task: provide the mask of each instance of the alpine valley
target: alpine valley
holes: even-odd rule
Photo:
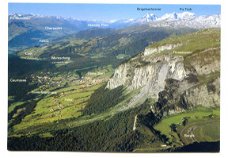
[[[8,149],[15,151],[84,151],[109,152],[218,152],[220,141],[220,15],[197,15],[192,12],[180,12],[178,13],[167,13],[161,16],[149,13],[140,18],[103,21],[93,20],[83,20],[54,16],[47,16],[31,14],[13,14],[8,16],[9,38],[9,53],[8,132]]]

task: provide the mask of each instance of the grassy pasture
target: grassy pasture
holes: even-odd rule
[[[101,84],[97,84],[99,85],[95,85],[88,87],[81,88],[82,85],[78,85],[70,88],[65,88],[58,91],[57,90],[58,97],[57,97],[53,95],[48,96],[41,100],[37,103],[36,107],[32,113],[24,118],[21,123],[14,126],[14,130],[16,131],[25,129],[29,127],[41,125],[46,123],[50,123],[55,121],[64,120],[62,119],[76,118],[80,116],[81,115],[81,111],[84,107],[91,94],[95,91],[94,90],[101,86]]]
[[[180,55],[178,52],[179,52],[184,55],[189,54],[186,52],[193,52],[210,48],[215,48],[220,47],[220,30],[218,29],[206,29],[197,32],[179,36],[175,36],[175,35],[158,42],[154,43],[151,45],[149,46],[152,48],[156,48],[164,45],[175,44],[181,44],[180,46],[173,49],[172,51],[173,51]]]
[[[209,109],[205,108],[201,107],[203,108],[198,108],[191,111],[187,111],[183,113],[170,116],[165,117],[163,120],[156,125],[155,124],[154,128],[159,131],[163,134],[167,136],[168,138],[172,139],[173,132],[171,130],[170,125],[173,124],[177,124],[181,125],[182,123],[182,119],[186,117],[189,118],[189,121],[192,122],[199,120],[202,120],[206,118],[204,117],[207,117],[212,114],[216,116],[217,117],[219,117],[220,113],[220,109],[219,108]]]

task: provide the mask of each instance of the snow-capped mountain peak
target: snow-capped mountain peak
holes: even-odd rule
[[[159,18],[154,14],[151,14],[147,13],[144,17],[143,15],[143,19],[147,22],[155,21]]]
[[[178,17],[177,13],[173,12],[175,13],[167,13],[162,16],[159,18],[158,19],[159,21],[164,20],[170,20],[168,21],[173,20],[177,20],[178,18]]]
[[[175,12],[171,13],[167,13],[159,17],[154,14],[150,14],[148,13],[144,16],[141,18],[135,20],[135,23],[139,23],[140,24],[144,23],[148,23],[152,26],[157,27],[184,27],[201,28],[220,27],[220,15],[216,15],[202,16],[204,15],[197,16],[195,13],[191,12],[180,12],[178,13]]]
[[[179,13],[173,12],[175,13],[167,13],[162,16],[159,18],[157,19],[161,21],[162,20],[172,21],[175,20],[185,20],[195,18],[195,14],[191,12],[185,12]]]
[[[9,15],[9,19],[12,20],[27,20],[31,19],[34,15],[30,14],[20,14],[14,13],[16,14]]]
[[[183,13],[178,13],[177,16],[178,18],[183,20],[186,19],[190,19],[195,18],[195,14],[191,12],[181,12]]]

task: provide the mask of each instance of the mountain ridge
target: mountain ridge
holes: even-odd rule
[[[169,23],[169,22],[180,21],[182,22],[177,23],[176,26],[181,25],[188,27],[197,28],[218,27],[220,26],[220,14],[208,15],[196,15],[195,13],[191,12],[182,12],[176,13],[178,12],[173,12],[171,13],[166,13],[160,16],[158,16],[155,14],[151,13],[147,13],[143,16],[138,18],[120,19],[114,20],[95,20],[97,19],[91,20],[83,20],[75,18],[69,17],[53,16],[49,16],[30,14],[13,14],[9,15],[9,20],[28,20],[42,18],[53,18],[59,20],[64,20],[74,22],[82,22],[87,23],[87,26],[94,27],[106,27],[115,28],[122,27],[125,25],[132,25],[139,24],[152,23],[156,22],[157,23],[161,23],[160,26],[165,26],[169,25]],[[190,21],[195,25],[188,25],[188,20],[192,20]],[[167,25],[165,25],[161,22],[165,22],[164,21],[168,23]],[[182,23],[187,22],[185,25]],[[98,24],[104,24],[102,25],[97,26],[99,25]],[[158,25],[154,25],[152,26],[156,26]]]
[[[148,47],[142,52],[128,61],[122,64],[115,70],[114,74],[105,87],[108,89],[114,89],[120,86],[126,87],[128,91],[138,90],[140,92],[135,96],[133,97],[128,106],[137,106],[143,103],[146,99],[151,98],[163,102],[164,99],[168,101],[171,99],[167,113],[174,113],[184,109],[200,105],[208,107],[212,106],[213,107],[219,106],[219,76],[220,68],[219,63],[220,57],[219,52],[220,50],[218,41],[219,39],[219,35],[218,30],[209,30],[211,29],[185,35],[183,35],[176,40],[172,37],[160,42],[155,43]],[[205,44],[198,44],[195,38],[200,38],[197,40],[205,40]],[[214,39],[207,39],[209,35]],[[212,92],[210,87],[214,87]],[[193,45],[195,47],[190,47],[189,45]]]

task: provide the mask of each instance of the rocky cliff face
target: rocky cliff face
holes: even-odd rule
[[[155,53],[159,53],[166,50],[171,50],[177,47],[181,46],[181,44],[166,44],[168,45],[164,45],[156,48],[146,48],[144,52],[143,51],[144,56],[145,56]]]
[[[140,89],[141,93],[145,93],[150,97],[156,98],[158,97],[158,93],[164,89],[165,85],[165,80],[168,78],[172,78],[180,81],[184,79],[186,75],[186,70],[185,72],[183,61],[183,57],[177,57],[169,55],[158,55],[152,58],[149,58],[143,55],[141,55],[137,58],[133,59],[127,63],[120,65],[116,70],[113,76],[109,81],[107,85],[107,88],[112,89],[122,85],[126,86],[128,90]]]
[[[175,44],[164,44],[158,47],[153,48],[153,47],[146,48],[144,52],[141,53],[127,62],[121,65],[116,69],[114,74],[107,84],[106,88],[111,89],[121,86],[126,87],[127,91],[130,92],[136,90],[139,92],[133,97],[128,106],[135,106],[138,104],[143,103],[148,97],[157,100],[157,104],[150,108],[158,110],[162,108],[166,114],[168,114],[182,111],[182,110],[196,106],[203,106],[210,107],[219,106],[220,82],[219,78],[220,66],[220,47],[215,46],[199,50],[198,49],[194,50],[194,46],[191,51],[186,51],[189,53],[175,53],[178,52],[186,52],[183,45],[187,46],[185,40],[181,43]]]

